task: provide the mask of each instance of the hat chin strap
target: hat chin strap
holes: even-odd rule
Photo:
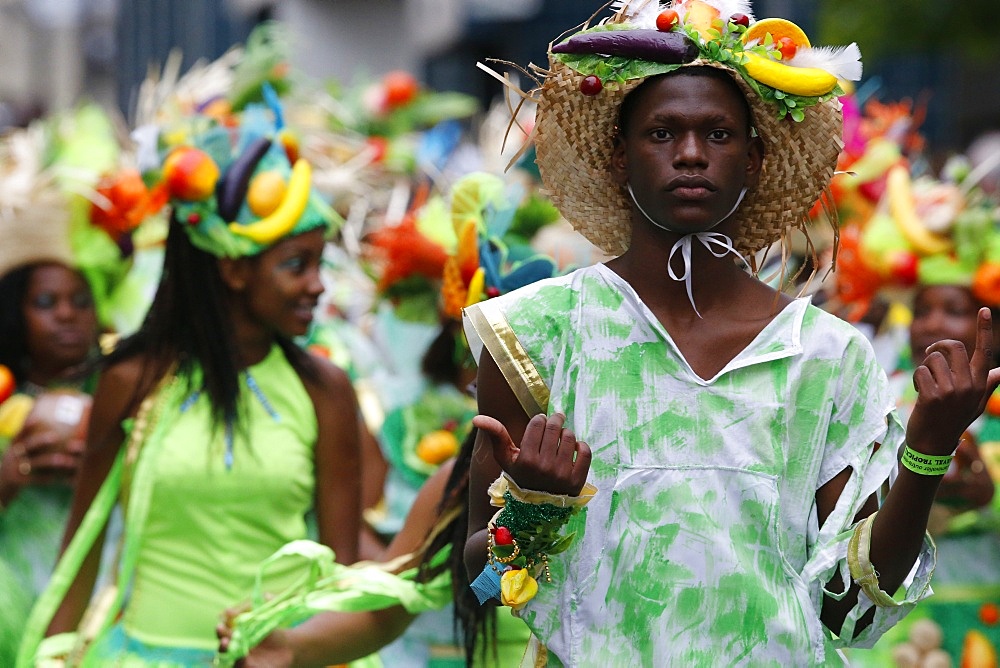
[[[679,282],[684,282],[688,298],[697,316],[702,318],[694,302],[692,287],[692,240],[697,239],[714,257],[721,258],[731,253],[737,255],[748,269],[752,269],[744,256],[737,251],[731,238],[720,232],[705,231],[685,234],[672,246],[668,257],[667,268],[670,278]],[[659,228],[673,233],[681,232],[655,220],[642,208],[635,196],[630,183],[626,181],[626,187],[635,206],[650,223]],[[747,187],[743,187],[736,201],[730,211],[707,229],[713,229],[730,217],[742,202],[747,191]],[[673,257],[680,251],[682,266],[682,272],[677,274],[672,265]]]

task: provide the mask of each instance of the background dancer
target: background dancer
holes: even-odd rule
[[[306,537],[306,512],[315,507],[320,541],[336,550],[338,559],[349,562],[356,558],[359,517],[358,411],[352,388],[344,372],[302,351],[291,339],[307,332],[321,287],[319,263],[333,214],[311,189],[309,164],[299,159],[292,165],[265,110],[257,107],[244,112],[238,132],[201,118],[187,119],[186,131],[161,134],[184,142],[152,147],[163,160],[157,170],[171,198],[171,219],[161,283],[143,326],[108,357],[97,388],[90,434],[67,532],[68,545],[50,587],[35,609],[19,663],[29,664],[54,606],[60,606],[48,630],[54,634],[39,655],[123,659],[166,665],[210,665],[215,652],[215,621],[225,608],[249,594],[257,564],[289,540]],[[116,496],[127,510],[115,580],[103,608],[92,614],[91,626],[78,627],[94,583],[104,523]]]

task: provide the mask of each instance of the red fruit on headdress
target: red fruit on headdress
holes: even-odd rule
[[[382,161],[386,154],[388,147],[388,141],[386,138],[379,136],[371,136],[366,139],[366,145],[373,153],[372,162],[377,163]]]
[[[880,201],[885,191],[886,185],[886,179],[884,174],[878,178],[858,185],[858,192],[870,202],[876,202]]]
[[[580,90],[584,95],[593,96],[599,94],[603,88],[603,84],[600,78],[595,75],[588,75],[581,81]]]
[[[513,543],[513,537],[509,528],[502,526],[500,526],[495,529],[494,540],[495,544],[500,545],[509,545]]]
[[[2,403],[8,399],[13,393],[16,385],[14,376],[10,369],[6,366],[0,364],[0,403]]]
[[[985,261],[979,266],[974,274],[971,289],[975,297],[988,305],[1000,305],[1000,262]]]
[[[188,201],[201,201],[214,194],[216,184],[220,175],[219,167],[210,156],[199,149],[189,146],[182,146],[173,150],[166,158],[163,165],[163,177],[171,196],[178,199]]]
[[[667,32],[673,29],[679,22],[679,17],[677,12],[673,10],[666,10],[659,13],[656,18],[656,28],[663,32]]]
[[[300,146],[298,137],[286,128],[279,132],[277,137],[287,156],[290,165],[294,165],[300,157]]]
[[[477,222],[469,220],[461,228],[458,235],[458,244],[456,252],[456,258],[461,275],[463,285],[468,286],[479,267],[479,249],[478,244],[479,240]]]
[[[985,603],[980,607],[979,614],[980,620],[985,624],[989,626],[993,626],[1000,622],[1000,608],[994,603]]]
[[[750,20],[748,16],[744,14],[740,13],[736,13],[730,16],[729,21],[731,23],[745,27],[749,27]]]
[[[414,76],[408,72],[402,71],[393,71],[386,74],[382,80],[385,96],[385,103],[390,110],[407,104],[415,98],[419,90],[419,84]]]
[[[914,253],[903,250],[898,250],[893,252],[888,260],[888,269],[890,277],[898,284],[904,286],[911,286],[917,283],[918,277],[918,267],[919,261],[917,257]]]
[[[797,51],[797,45],[793,39],[789,37],[782,37],[778,40],[777,47],[782,56],[782,60],[786,61],[794,57]]]

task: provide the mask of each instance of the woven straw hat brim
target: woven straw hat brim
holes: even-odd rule
[[[0,235],[3,239],[0,249],[0,277],[23,265],[44,262],[53,262],[75,267],[74,257],[70,244],[70,217],[67,204],[63,196],[54,192],[38,192],[33,199],[31,206],[0,212]]]
[[[538,165],[546,191],[565,218],[585,237],[610,255],[621,255],[628,247],[631,236],[631,209],[626,192],[612,177],[610,166],[617,113],[624,98],[646,79],[636,78],[621,84],[609,80],[599,94],[590,97],[579,92],[583,76],[550,56],[549,71],[542,86],[536,117],[535,140]],[[788,229],[804,225],[810,210],[832,178],[841,148],[842,115],[840,101],[835,98],[806,109],[803,122],[777,118],[774,108],[759,97],[736,71],[710,61],[696,60],[687,66],[713,66],[729,72],[749,102],[756,129],[764,144],[764,163],[757,185],[749,190],[733,217],[738,223],[733,245],[746,256],[779,241]]]

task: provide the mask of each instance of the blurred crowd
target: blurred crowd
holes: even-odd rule
[[[349,86],[305,79],[290,66],[289,39],[278,24],[265,24],[222,58],[182,71],[179,58],[170,60],[142,84],[132,124],[90,103],[39,119],[4,136],[0,149],[0,590],[0,665],[15,665],[21,640],[41,633],[31,609],[44,602],[59,552],[73,553],[67,537],[86,532],[88,516],[72,502],[74,486],[83,486],[97,506],[102,490],[85,473],[116,470],[113,453],[84,454],[90,448],[143,441],[135,432],[189,419],[202,399],[200,387],[155,389],[141,366],[181,367],[196,358],[206,380],[210,357],[226,358],[227,345],[249,352],[257,329],[243,323],[293,316],[263,313],[293,292],[300,318],[273,342],[307,351],[290,369],[272,364],[270,339],[239,380],[248,391],[204,384],[211,401],[202,422],[175,437],[226,448],[219,461],[237,471],[243,455],[258,461],[237,488],[202,474],[196,490],[172,481],[167,492],[147,491],[144,526],[109,507],[94,545],[77,550],[99,586],[163,569],[171,577],[136,579],[148,591],[200,573],[177,565],[202,550],[240,549],[221,562],[244,579],[235,590],[200,581],[203,608],[232,593],[234,600],[202,614],[212,619],[244,603],[253,608],[252,585],[261,560],[289,540],[310,539],[335,550],[337,562],[394,562],[396,574],[418,567],[408,557],[442,529],[413,510],[444,507],[464,490],[475,404],[475,365],[461,330],[461,308],[533,282],[607,259],[568,224],[547,198],[532,158],[532,105],[510,94],[487,109],[465,93],[430,90],[409,72],[397,71]],[[973,348],[979,307],[1000,315],[1000,133],[986,133],[934,171],[920,132],[923,109],[911,100],[882,100],[876,87],[861,85],[844,95],[845,135],[839,171],[788,254],[764,251],[753,260],[762,278],[853,323],[869,337],[897,393],[901,413],[916,399],[910,376],[933,342],[950,337]],[[873,650],[853,650],[848,659],[858,665],[948,665],[1000,645],[1000,418],[1000,397],[995,397],[965,438],[941,487],[931,529],[939,554],[933,596]],[[207,166],[170,150],[187,142],[214,158],[212,141],[251,134],[265,125],[287,173],[302,160],[311,166],[311,192],[302,207],[315,207],[319,242],[277,261],[316,267],[316,282],[275,294],[248,286],[268,283],[270,238],[248,251],[211,231],[190,243],[216,258],[225,288],[196,282],[193,264],[171,264],[173,228],[218,214],[223,224],[239,225],[244,209],[223,212],[222,186],[201,184]],[[386,634],[345,649],[345,661],[375,652],[389,666],[463,666],[482,620],[453,625],[472,614],[460,604],[427,601],[381,623]],[[245,451],[233,418],[249,410],[250,428],[296,430],[303,400],[347,420],[318,426],[316,463],[298,463],[285,443],[311,440],[273,432],[274,448]],[[230,503],[278,522],[307,509],[303,525],[276,537],[229,535],[211,522]],[[287,184],[254,180],[243,184],[256,223],[277,216],[295,176]],[[174,564],[123,546],[136,531],[163,545]],[[522,649],[527,633],[506,617],[495,627],[501,656],[505,642]],[[123,464],[127,499],[159,473]],[[158,639],[124,614],[125,648]],[[143,397],[165,397],[172,419],[158,422],[142,411]],[[114,363],[143,360],[129,375],[98,378],[109,354]],[[189,643],[211,656],[216,641],[214,623]],[[178,286],[172,311],[153,298],[174,282]],[[221,345],[207,353],[185,348],[185,338]],[[193,454],[192,446],[160,461],[165,470]],[[315,398],[316,387],[339,393],[336,405]],[[219,331],[196,319],[215,308]],[[114,408],[137,418],[123,429]],[[240,402],[247,391],[258,398],[252,411]],[[272,474],[283,484],[251,489]],[[366,610],[338,601],[330,611]],[[329,473],[342,460],[350,475]],[[288,504],[264,509],[277,496]],[[428,500],[428,480],[440,481]],[[263,257],[249,268],[238,260]],[[167,325],[179,313],[190,321]]]

